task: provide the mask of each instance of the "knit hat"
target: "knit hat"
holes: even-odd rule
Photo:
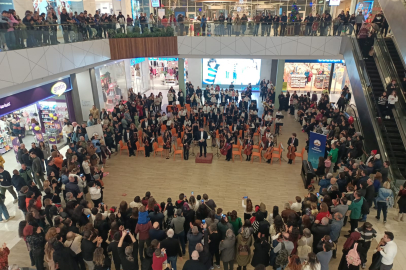
[[[380,159],[380,154],[377,154],[373,157],[376,159]]]
[[[377,153],[377,150],[373,150],[370,152],[374,155],[378,154]]]

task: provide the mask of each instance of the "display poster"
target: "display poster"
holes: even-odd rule
[[[158,9],[158,17],[162,19],[163,17],[164,15],[165,17],[165,9]]]
[[[59,133],[62,133],[62,128],[63,130],[62,123],[59,121],[54,121],[54,126],[56,130],[58,130]]]
[[[104,138],[103,133],[102,125],[100,124],[96,124],[98,125],[89,126],[91,127],[86,127],[87,134],[89,139],[90,139],[96,134],[98,135],[98,139],[100,139]]]
[[[250,83],[253,85],[258,85],[260,81],[261,59],[231,59],[225,58],[223,59],[207,58],[202,59],[203,84],[222,84],[227,85],[231,84],[231,82],[235,85],[247,85]]]
[[[155,8],[160,7],[160,0],[151,0],[151,6]]]
[[[10,136],[14,152],[15,156],[16,159],[19,164],[18,157],[18,152],[20,144],[18,137]]]
[[[312,164],[313,168],[317,168],[318,166],[318,161],[320,156],[324,157],[326,144],[326,136],[318,133],[310,132],[309,141],[308,161]]]
[[[361,1],[357,3],[356,8],[356,14],[359,14],[357,13],[362,12],[362,16],[363,15],[365,20],[368,19],[370,13],[371,13],[373,5],[373,1]]]

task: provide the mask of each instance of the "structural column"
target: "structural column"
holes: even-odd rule
[[[185,98],[186,96],[186,92],[185,79],[184,58],[178,58],[178,77],[179,89],[181,89],[183,91],[184,95]]]
[[[282,91],[283,84],[283,80],[284,70],[285,60],[281,59],[278,60],[276,75],[275,93],[275,97],[274,106],[275,110],[278,110],[279,108],[279,101],[278,97],[279,95]]]

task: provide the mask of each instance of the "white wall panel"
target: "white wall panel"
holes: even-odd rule
[[[178,38],[178,49],[179,57],[207,57],[219,55],[230,57],[237,57],[252,58],[253,56],[260,57],[258,56],[267,57],[289,59],[303,59],[306,55],[308,59],[321,58],[343,58],[340,53],[341,37],[304,37],[300,36],[278,37],[256,37],[252,36],[238,37],[194,37],[184,36]]]
[[[110,60],[110,52],[108,40],[96,40],[67,44],[62,44],[50,46],[34,48],[29,48],[20,50],[0,52],[0,89],[42,78],[52,75],[104,61]]]
[[[196,90],[196,86],[202,86],[202,59],[200,58],[189,58],[187,59],[188,63],[188,76],[187,81],[190,81],[195,87]]]
[[[91,79],[90,75],[89,70],[80,73],[76,73],[76,78],[77,82],[78,90],[82,111],[83,120],[86,121],[88,120],[90,111],[94,103],[93,96],[93,94],[91,86]]]

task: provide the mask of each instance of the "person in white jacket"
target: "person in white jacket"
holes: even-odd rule
[[[389,95],[388,100],[388,109],[389,115],[388,115],[384,118],[389,119],[390,119],[391,116],[393,116],[392,109],[394,109],[395,104],[398,100],[398,98],[395,91],[393,91],[392,94]]]
[[[87,159],[83,160],[82,165],[83,170],[86,177],[87,181],[90,181],[91,179],[91,172],[90,167],[91,165],[90,156],[86,156],[86,158]]]
[[[70,141],[72,134],[73,130],[73,126],[68,122],[69,123],[66,123],[62,129],[62,131],[64,135],[65,136],[67,141],[67,146],[70,142]]]
[[[89,182],[89,193],[94,204],[94,207],[98,207],[100,202],[102,202],[101,197],[101,189],[99,185],[98,187],[94,181],[90,181],[92,182]]]

